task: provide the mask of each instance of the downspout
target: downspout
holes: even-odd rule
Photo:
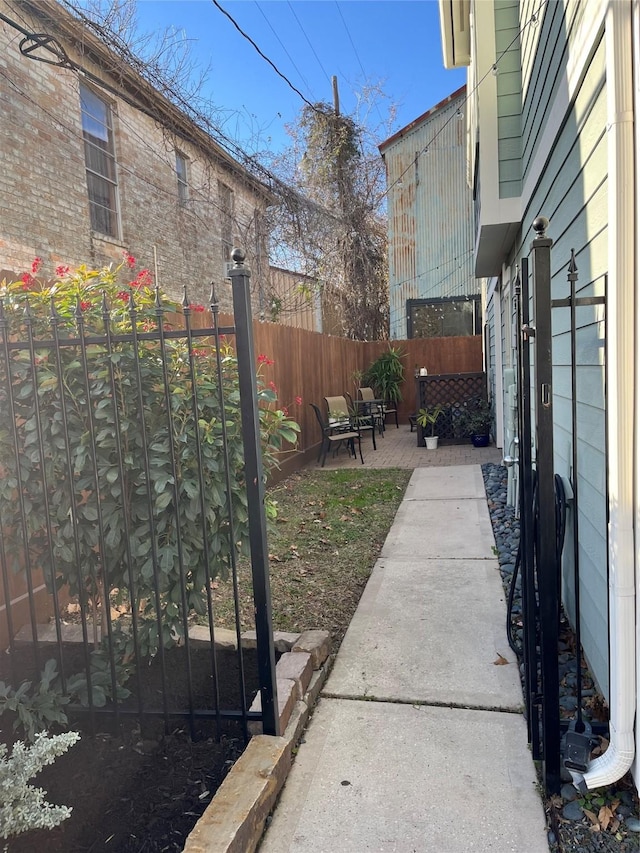
[[[591,789],[615,783],[630,769],[635,756],[634,721],[636,709],[635,567],[636,551],[634,524],[637,508],[635,504],[634,477],[638,461],[635,454],[637,388],[639,372],[635,342],[635,212],[635,180],[633,102],[633,3],[637,8],[638,0],[610,0],[606,18],[606,66],[608,102],[609,232],[609,278],[607,313],[608,364],[607,373],[609,452],[609,550],[610,744],[604,755],[591,762],[585,776],[574,775],[574,784]]]

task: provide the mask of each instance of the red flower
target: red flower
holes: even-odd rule
[[[35,276],[41,267],[42,263],[42,259],[38,257],[35,257],[32,263],[32,274]]]
[[[190,304],[189,307],[192,311],[200,313],[200,312],[204,312],[206,310],[204,306],[200,304]]]
[[[209,351],[205,349],[194,349],[192,352],[195,357],[200,357],[198,358],[206,357],[209,355]]]
[[[139,272],[134,280],[129,285],[135,288],[146,287],[152,287],[152,278],[150,270],[145,268]]]
[[[23,289],[28,291],[34,282],[34,279],[31,273],[26,272],[21,275],[20,279],[23,283]]]
[[[59,278],[65,277],[70,271],[70,267],[65,265],[60,265],[56,267],[55,272],[56,276]]]
[[[284,406],[283,405],[282,410],[284,415],[288,417],[289,416],[289,412],[288,407]]]
[[[301,406],[303,401],[301,396],[296,396],[295,399],[295,403],[297,406]]]
[[[80,307],[81,311],[84,311],[90,309],[92,305],[91,301],[85,300],[80,302]]]
[[[124,291],[117,292],[116,297],[124,302],[128,302],[130,298],[130,296],[129,292],[122,290]]]
[[[270,381],[268,386],[273,392],[277,394],[277,388],[274,382],[272,381]]]
[[[134,268],[136,264],[136,259],[132,255],[125,251],[123,255],[125,262],[130,269]]]
[[[258,364],[265,364],[268,366],[275,364],[275,361],[267,356],[263,354],[259,354],[258,359],[257,358]]]

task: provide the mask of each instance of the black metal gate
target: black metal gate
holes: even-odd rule
[[[529,258],[523,258],[515,286],[517,325],[519,456],[520,556],[522,588],[524,689],[529,739],[534,759],[541,761],[544,784],[549,793],[560,791],[561,763],[568,768],[584,771],[589,758],[592,728],[582,720],[581,673],[579,548],[577,471],[578,467],[576,360],[576,309],[581,306],[606,305],[606,296],[577,297],[576,293],[577,271],[573,251],[568,269],[569,295],[562,299],[551,299],[551,249],[554,242],[546,236],[547,220],[540,216],[533,224],[536,235],[531,245],[532,295],[529,286]],[[572,523],[575,608],[575,641],[577,653],[577,719],[570,722],[561,719],[559,688],[559,632],[563,536],[563,517],[558,508],[563,493],[563,480],[555,473],[554,456],[552,309],[570,310],[571,372]],[[530,315],[531,295],[533,299],[533,319]],[[532,381],[531,362],[535,367]]]
[[[99,715],[161,719],[167,730],[172,721],[187,721],[193,735],[201,721],[240,723],[247,737],[249,719],[262,720],[264,733],[279,734],[264,500],[265,480],[262,461],[248,271],[237,248],[231,272],[235,327],[219,327],[215,294],[211,295],[212,327],[195,329],[185,288],[183,329],[170,326],[159,290],[129,288],[111,296],[84,281],[87,297],[62,311],[52,296],[47,318],[37,292],[21,294],[19,282],[0,299],[0,560],[8,641],[2,678],[3,699],[13,701],[18,712],[34,682],[44,686],[46,712],[88,715],[93,725]],[[256,635],[258,683],[262,711],[249,711],[238,597],[238,563],[242,539],[250,546]],[[237,691],[232,699],[219,696],[220,665],[212,585],[228,572],[235,612]],[[204,685],[195,682],[191,636],[196,613],[207,637],[208,673]],[[78,643],[68,644],[68,596],[72,595]],[[22,603],[27,609],[27,623],[18,635],[17,610]],[[44,637],[42,599],[50,606],[49,636]],[[225,336],[235,336],[235,354],[226,346]],[[25,587],[16,595],[16,577]]]

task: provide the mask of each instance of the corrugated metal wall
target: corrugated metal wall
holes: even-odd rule
[[[473,239],[472,194],[466,182],[465,92],[426,115],[424,121],[409,126],[406,133],[391,141],[384,149],[389,188],[389,229],[390,333],[392,338],[406,338],[406,303],[408,299],[428,299],[479,294],[479,283],[473,277]]]

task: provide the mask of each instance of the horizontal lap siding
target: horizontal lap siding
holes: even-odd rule
[[[603,295],[607,268],[607,195],[606,92],[604,42],[599,43],[566,120],[552,147],[543,173],[524,215],[525,238],[522,252],[527,252],[533,235],[530,227],[535,217],[542,214],[550,220],[548,234],[555,241],[552,250],[552,299],[568,296],[567,268],[573,248],[578,268],[578,296]],[[577,472],[582,646],[600,690],[608,697],[608,602],[606,511],[605,352],[603,306],[577,308],[576,324],[578,468]],[[575,3],[569,3],[565,21],[563,3],[547,5],[542,24],[538,56],[533,60],[525,50],[524,168],[529,166],[542,132],[545,116],[552,107],[566,54],[566,20],[575,28],[577,15]],[[552,321],[554,373],[555,471],[568,477],[572,474],[571,426],[570,309],[554,308]],[[565,607],[574,625],[572,518],[569,510],[563,560],[563,586]]]
[[[523,180],[525,180],[546,127],[546,121],[560,87],[567,60],[579,21],[584,11],[579,0],[567,0],[563,2],[548,3],[539,14],[540,20],[537,26],[527,25],[523,33],[522,48],[523,82],[522,131],[522,158]],[[521,24],[529,20],[537,4],[532,2],[522,9]]]
[[[498,62],[497,97],[499,180],[499,194],[500,198],[520,196],[521,191],[522,166],[521,155],[522,151],[521,134],[521,59],[518,12],[519,6],[518,0],[495,0],[494,8],[496,31],[496,50]]]

